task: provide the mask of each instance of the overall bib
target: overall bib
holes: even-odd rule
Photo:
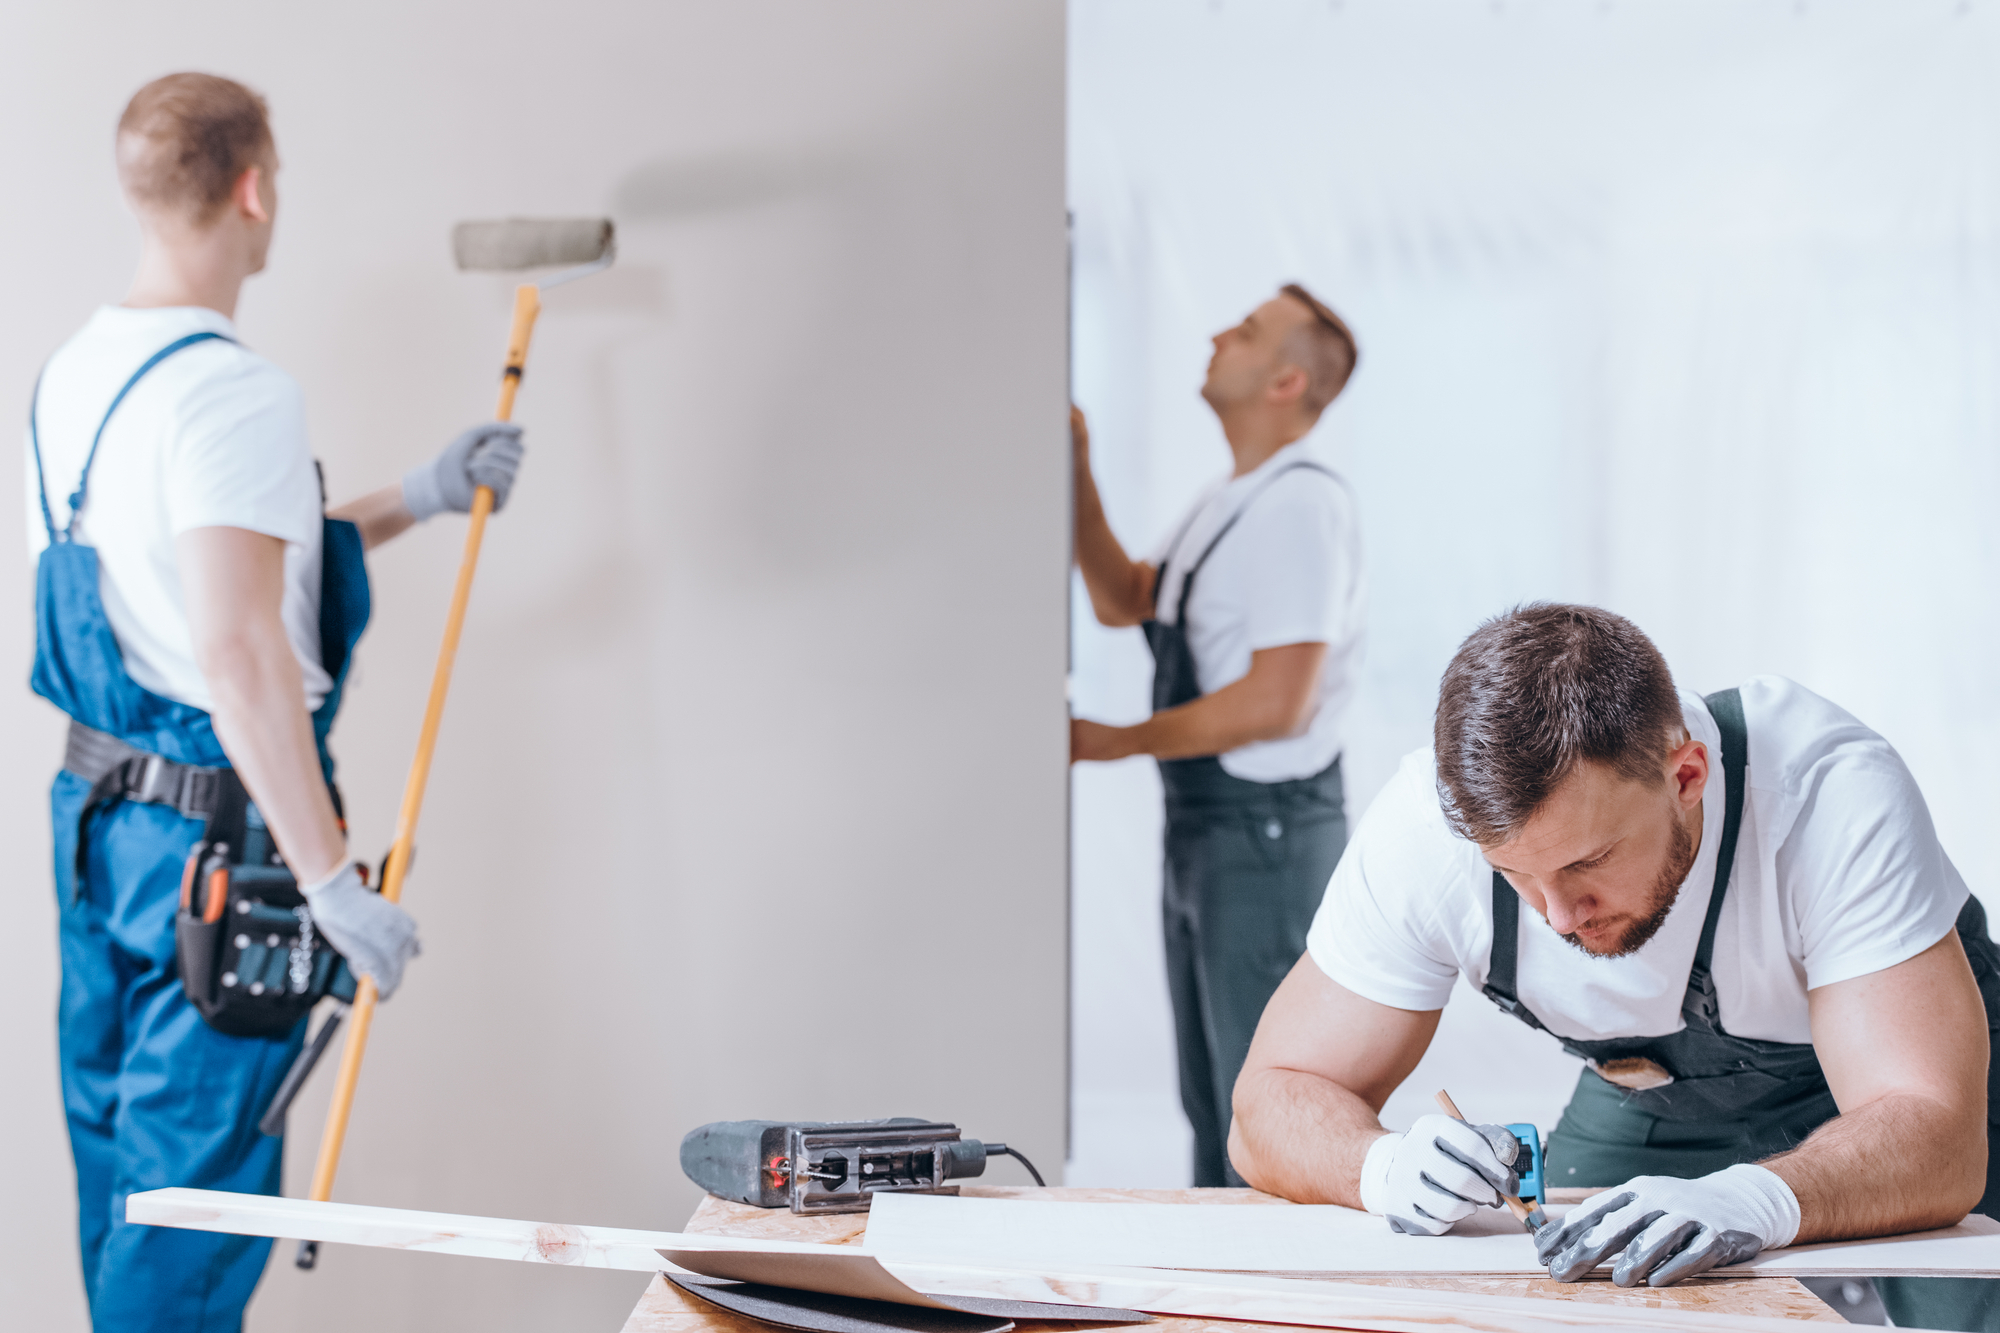
[[[1791,1148],[1839,1113],[1813,1046],[1730,1036],[1721,1026],[1712,962],[1716,932],[1733,865],[1745,800],[1748,739],[1739,693],[1732,688],[1706,697],[1720,732],[1725,811],[1713,888],[1682,1006],[1684,1030],[1661,1036],[1588,1041],[1558,1038],[1568,1053],[1596,1063],[1637,1056],[1653,1060],[1675,1076],[1664,1085],[1637,1091],[1615,1085],[1587,1066],[1547,1146],[1546,1180],[1555,1188],[1616,1186],[1639,1174],[1694,1178],[1740,1163],[1754,1163]],[[1876,1278],[1877,1289],[1896,1323],[1940,1329],[2000,1329],[2000,1282],[1981,1279]],[[1498,872],[1493,873],[1494,940],[1484,993],[1502,1009],[1539,1030],[1547,1030],[1517,995],[1519,897]],[[1990,938],[1980,900],[1969,898],[1956,925],[1985,1005],[1990,1031],[2000,1036],[2000,950]],[[1989,1157],[1985,1195],[1973,1211],[1993,1215],[2000,1202],[2000,1147],[1994,1142],[1992,1081],[2000,1071],[2000,1059],[1989,1070]]]
[[[81,1265],[95,1327],[105,1330],[237,1330],[271,1244],[268,1240],[125,1224],[126,1195],[168,1185],[275,1194],[280,1186],[282,1140],[261,1135],[256,1123],[299,1047],[304,1026],[277,1040],[225,1036],[206,1025],[183,991],[176,971],[174,922],[184,861],[205,827],[166,796],[91,802],[91,782],[66,767],[52,783],[51,802],[62,972],[59,1004],[61,1081],[78,1182]],[[214,771],[229,766],[207,712],[150,692],[131,679],[101,601],[97,552],[73,539],[97,448],[113,413],[141,378],[171,354],[224,335],[207,331],[178,339],[144,362],[114,397],[93,441],[61,529],[51,512],[32,399],[30,428],[49,543],[39,558],[36,597],[37,650],[31,687],[72,717],[71,756],[115,741],[173,764]],[[323,660],[335,683],[313,718],[323,770],[332,778],[325,744],[353,650],[370,612],[360,533],[353,523],[325,520],[320,624]]]
[[[1234,777],[1212,756],[1159,761],[1166,815],[1163,914],[1168,981],[1177,1039],[1181,1100],[1194,1135],[1193,1184],[1198,1187],[1242,1186],[1226,1153],[1233,1088],[1265,1005],[1305,950],[1306,935],[1347,838],[1339,757],[1311,777],[1267,784]],[[1180,592],[1175,623],[1149,619],[1142,627],[1155,661],[1152,707],[1156,713],[1202,697],[1185,625],[1191,593],[1201,567],[1252,502],[1278,477],[1300,468],[1320,472],[1339,484],[1337,475],[1315,463],[1300,462],[1276,471],[1246,498],[1189,568]],[[1154,587],[1164,586],[1164,562]]]

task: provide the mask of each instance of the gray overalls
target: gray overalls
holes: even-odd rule
[[[1615,1186],[1637,1175],[1698,1177],[1737,1163],[1753,1163],[1793,1147],[1839,1112],[1812,1045],[1732,1037],[1721,1028],[1712,964],[1714,943],[1743,817],[1748,735],[1737,689],[1708,695],[1706,702],[1720,730],[1725,812],[1714,883],[1683,1003],[1684,1030],[1661,1036],[1584,1041],[1559,1037],[1566,1052],[1597,1063],[1627,1057],[1649,1057],[1674,1075],[1673,1083],[1637,1091],[1614,1085],[1586,1066],[1570,1103],[1548,1141],[1547,1180],[1553,1188]],[[1876,1286],[1896,1323],[1939,1329],[2000,1329],[2000,1282],[1983,1279],[1877,1278]],[[1520,898],[1497,871],[1491,883],[1495,933],[1484,993],[1501,1008],[1535,1028],[1547,1029],[1518,999],[1516,984]],[[1987,1010],[1990,1029],[2000,1033],[2000,950],[1989,937],[1984,909],[1977,898],[1968,898],[1956,925]],[[2000,1206],[2000,1158],[1989,1151],[1986,1193],[1974,1211],[1993,1215]],[[1993,1146],[1995,1060],[1989,1071],[1989,1147]]]
[[[1214,1187],[1243,1184],[1226,1159],[1232,1090],[1264,1006],[1305,949],[1306,934],[1347,840],[1339,757],[1314,776],[1268,784],[1228,774],[1215,756],[1160,761],[1166,813],[1163,913],[1168,981],[1176,1031],[1182,1105],[1194,1132],[1193,1184]],[[1203,564],[1249,507],[1280,475],[1306,468],[1341,484],[1336,473],[1304,460],[1273,472],[1237,508],[1187,571],[1172,625],[1151,618],[1142,626],[1155,660],[1153,706],[1155,713],[1190,702],[1203,694],[1185,628],[1190,595]],[[1185,526],[1155,579],[1156,597]]]

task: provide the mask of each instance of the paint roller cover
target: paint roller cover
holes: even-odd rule
[[[454,227],[452,238],[454,254],[459,270],[504,271],[549,266],[591,263],[603,257],[612,242],[614,229],[611,220],[603,218],[572,218],[463,222]]]

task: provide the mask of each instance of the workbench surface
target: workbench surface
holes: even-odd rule
[[[1390,1285],[1655,1308],[1672,1307],[1732,1314],[1770,1316],[1846,1323],[1839,1314],[1791,1278],[1697,1278],[1667,1289],[1618,1289],[1601,1270],[1590,1280],[1572,1284],[1522,1277],[1342,1278],[1355,1284]],[[866,1213],[808,1217],[724,1201],[710,1196],[697,1209],[684,1230],[758,1238],[857,1244],[865,1234]],[[698,1302],[656,1275],[624,1327],[624,1333],[771,1333],[769,1327]],[[963,1194],[980,1197],[1112,1202],[1158,1202],[1204,1205],[1283,1205],[1285,1201],[1248,1189],[1135,1190],[1086,1188],[966,1187]],[[1274,1333],[1299,1333],[1296,1327],[1160,1315],[1148,1333],[1247,1333],[1268,1328]],[[1019,1333],[1069,1333],[1073,1326],[1020,1322]]]

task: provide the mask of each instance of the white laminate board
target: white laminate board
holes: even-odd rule
[[[228,1233],[375,1246],[469,1256],[586,1267],[654,1271],[664,1268],[660,1250],[824,1253],[827,1247],[805,1243],[531,1222],[205,1190],[171,1188],[135,1193],[127,1197],[127,1222]]]
[[[2000,1221],[1975,1213],[1953,1228],[1904,1235],[1799,1246],[1764,1252],[1749,1262],[1716,1271],[1721,1274],[1781,1277],[1874,1276],[2000,1277]]]
[[[1528,1233],[1504,1210],[1482,1210],[1441,1238],[1392,1233],[1380,1218],[1338,1206],[1191,1207],[1171,1204],[1047,1201],[880,1194],[872,1202],[865,1246],[888,1261],[981,1264],[1030,1269],[1058,1265],[1110,1265],[1234,1272],[1326,1273],[1336,1275],[1542,1275]],[[1734,1276],[1876,1275],[2000,1276],[2000,1224],[1976,1215],[1954,1228],[1898,1237],[1810,1246],[1771,1252],[1727,1271]]]
[[[1425,1287],[1416,1281],[1402,1286],[1379,1286],[1245,1274],[1158,1269],[1054,1265],[1038,1271],[885,1261],[884,1265],[908,1284],[947,1296],[987,1296],[1030,1301],[1068,1301],[1136,1309],[1159,1315],[1385,1333],[1437,1333],[1442,1327],[1483,1333],[1576,1333],[1584,1329],[1694,1333],[1783,1333],[1799,1328],[1796,1320],[1689,1309],[1668,1304],[1620,1305],[1542,1297],[1510,1297]]]
[[[824,1293],[941,1309],[955,1308],[905,1285],[861,1248],[810,1243],[544,1223],[214,1191],[174,1188],[132,1194],[126,1203],[129,1223],[573,1266],[652,1271],[675,1267],[713,1277],[773,1284]],[[1063,1296],[1045,1298],[1063,1304]]]

